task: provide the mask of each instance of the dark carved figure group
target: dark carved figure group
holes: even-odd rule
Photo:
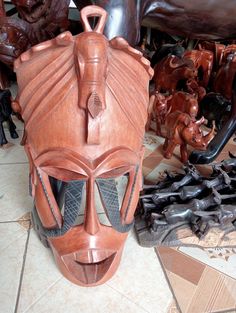
[[[141,239],[145,243],[145,231],[146,237],[151,239],[150,232],[154,232],[158,238],[165,238],[173,229],[186,225],[191,228],[194,234],[200,238],[204,237],[211,227],[218,227],[226,231],[230,231],[235,230],[236,226],[236,158],[232,156],[232,158],[213,165],[211,175],[207,177],[200,174],[194,166],[189,164],[184,167],[185,174],[172,174],[167,172],[164,180],[154,185],[146,185],[143,194],[140,198],[140,204],[136,221],[136,228],[139,237],[139,228]],[[141,231],[140,224],[145,225]]]

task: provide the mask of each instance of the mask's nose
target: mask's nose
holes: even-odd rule
[[[91,235],[95,235],[99,230],[100,223],[98,217],[95,205],[94,196],[95,195],[94,186],[95,182],[93,178],[90,178],[87,184],[86,197],[87,197],[85,213],[84,227],[85,231]]]

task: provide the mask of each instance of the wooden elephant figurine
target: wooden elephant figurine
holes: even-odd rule
[[[166,132],[166,137],[163,148],[164,156],[168,159],[172,157],[174,149],[178,145],[180,145],[181,162],[185,163],[188,160],[187,145],[189,145],[195,148],[202,150],[206,149],[207,146],[212,139],[213,139],[214,135],[215,125],[208,134],[204,136],[199,126],[204,123],[204,117],[197,121],[191,118],[189,114],[176,111],[171,113],[167,116],[165,124]]]
[[[197,71],[192,60],[178,57],[173,55],[170,55],[161,60],[154,68],[154,77],[153,79],[155,83],[155,89],[160,92],[168,92],[172,93],[177,90],[179,82],[193,78],[197,77],[198,72]]]
[[[7,144],[8,141],[7,140],[4,131],[3,126],[3,122],[7,122],[8,124],[10,134],[13,139],[18,138],[18,135],[16,131],[16,127],[11,117],[12,112],[11,103],[11,94],[9,90],[0,90],[0,146]]]
[[[183,57],[192,60],[196,69],[198,69],[198,73],[199,79],[198,78],[199,85],[206,88],[208,85],[210,78],[213,66],[214,57],[214,53],[212,51],[204,50],[188,50],[184,53]]]

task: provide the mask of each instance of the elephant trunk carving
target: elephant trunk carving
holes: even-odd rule
[[[105,98],[105,93],[108,59],[108,43],[102,33],[104,26],[104,15],[100,15],[98,22],[93,31],[88,20],[88,16],[86,15],[86,7],[81,15],[82,22],[87,33],[81,34],[80,38],[76,40],[74,54],[76,59],[75,61],[78,80],[78,90],[83,91],[79,93],[78,102],[79,107],[86,110],[87,116],[87,144],[99,144],[99,126],[100,124],[99,119],[103,111],[106,107]],[[99,8],[97,8],[97,14],[100,14]]]

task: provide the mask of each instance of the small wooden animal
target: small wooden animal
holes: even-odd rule
[[[167,116],[165,124],[166,132],[166,137],[165,142],[163,146],[164,156],[168,159],[172,157],[174,150],[177,145],[181,145],[180,146],[181,161],[184,163],[188,160],[187,145],[189,145],[197,149],[205,150],[210,141],[213,139],[215,127],[214,126],[208,134],[204,136],[200,128],[201,124],[203,124],[205,120],[202,118],[197,121],[191,118],[189,114],[177,111],[172,113]]]
[[[183,81],[187,81],[188,79],[197,77],[198,72],[194,65],[193,61],[189,59],[181,58],[172,55],[166,57],[159,62],[154,68],[154,77],[153,79],[155,83],[155,89],[160,92],[168,92],[172,93],[178,89],[178,85]]]

